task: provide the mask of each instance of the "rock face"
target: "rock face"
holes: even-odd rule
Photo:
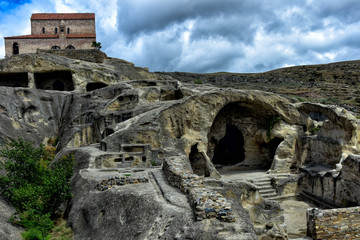
[[[20,227],[12,224],[8,222],[8,220],[15,211],[15,210],[6,200],[2,199],[0,199],[0,227],[0,239],[3,240],[18,240],[22,239],[20,232],[24,229]]]
[[[311,164],[322,165],[341,177],[352,171],[348,168],[349,160],[342,161],[350,154],[359,154],[359,121],[348,111],[337,107],[308,103],[293,103],[275,94],[253,90],[241,90],[183,83],[166,76],[153,73],[122,60],[104,57],[102,64],[45,53],[14,56],[0,62],[0,99],[0,143],[21,137],[41,144],[54,137],[58,137],[57,157],[70,153],[74,154],[77,164],[72,183],[74,197],[69,207],[68,222],[74,231],[76,239],[115,239],[125,237],[131,239],[287,239],[282,208],[276,202],[262,199],[257,187],[245,181],[232,182],[222,178],[219,169],[230,166],[234,171],[253,170],[267,170],[271,173],[285,173],[296,172]],[[346,190],[353,188],[349,184],[340,186]],[[285,185],[279,183],[280,188],[286,193]]]

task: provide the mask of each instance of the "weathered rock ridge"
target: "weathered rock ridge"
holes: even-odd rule
[[[220,169],[229,168],[234,172],[246,170],[266,170],[271,174],[284,174],[299,173],[314,165],[321,166],[334,176],[342,176],[348,182],[359,176],[359,172],[346,176],[349,164],[356,161],[344,160],[360,153],[359,143],[360,139],[359,120],[349,111],[338,107],[312,103],[292,102],[276,94],[261,91],[220,88],[209,85],[196,85],[184,83],[167,76],[149,72],[122,60],[104,57],[103,62],[99,63],[74,59],[48,53],[39,53],[13,56],[0,62],[0,132],[0,144],[20,136],[39,144],[57,136],[59,140],[57,147],[58,157],[70,153],[74,154],[77,164],[72,183],[74,197],[69,206],[68,222],[75,234],[75,239],[214,239],[288,239],[281,208],[278,203],[263,198],[255,185],[244,180],[229,181],[222,178]],[[346,206],[359,204],[359,200],[354,194],[351,198],[338,200]],[[352,184],[342,184],[342,188],[352,190]],[[298,177],[292,183],[297,190]],[[299,189],[308,183],[302,180]],[[4,239],[11,239],[11,235],[4,234]]]

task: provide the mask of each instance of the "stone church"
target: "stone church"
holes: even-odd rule
[[[91,49],[92,42],[96,41],[95,20],[95,13],[37,13],[31,15],[31,34],[19,36],[5,37],[5,49],[6,57],[9,57],[14,54],[29,53],[33,53],[40,49]]]

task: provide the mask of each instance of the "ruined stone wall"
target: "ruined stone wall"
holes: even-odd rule
[[[67,33],[67,28],[70,28],[70,34],[95,34],[95,19],[88,19],[82,20],[78,19],[80,20],[32,20],[31,23],[31,34],[34,35],[55,34],[59,34],[60,33],[60,29],[61,21],[63,21],[64,25],[64,32]],[[45,29],[45,33],[42,32],[43,26]],[[55,32],[55,28],[58,28],[58,32],[56,33]]]
[[[192,173],[185,159],[181,157],[174,157],[165,160],[163,164],[163,171],[169,183],[174,186],[178,188],[187,195],[193,207],[196,216],[196,220],[200,221],[204,219],[216,218],[222,221],[229,222],[235,222],[236,220],[232,209],[230,204],[225,197],[223,197],[220,193],[212,191],[205,186],[202,179],[200,179],[198,175]]]
[[[360,239],[360,207],[353,207],[351,208],[344,208],[324,210],[314,209],[310,209],[307,211],[308,231],[308,235],[314,239]]]
[[[58,46],[62,49],[65,49],[69,45],[75,46],[75,49],[92,49],[92,42],[96,40],[95,38],[69,38],[65,39],[53,38],[51,39],[5,39],[5,48],[6,56],[11,56],[13,53],[13,45],[15,42],[19,44],[19,54],[26,53],[35,53],[39,49],[45,49],[50,50],[52,46]]]
[[[75,51],[71,49],[52,50],[48,50],[40,49],[36,52],[41,53],[48,53],[73,59],[81,60],[91,62],[99,63],[103,63],[105,58],[107,58],[107,55],[103,52],[97,49],[80,49]]]
[[[342,163],[342,169],[338,175],[332,170],[325,172],[323,168],[319,170],[315,168],[305,168],[304,170],[306,174],[300,181],[300,189],[329,204],[346,207],[351,207],[360,205],[360,191],[358,186],[360,185],[360,155],[349,155]]]

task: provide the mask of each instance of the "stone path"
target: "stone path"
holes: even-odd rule
[[[265,170],[243,171],[231,171],[231,169],[220,169],[220,173],[222,174],[222,178],[227,181],[245,180],[250,182],[259,188],[259,191],[263,198],[278,201],[284,210],[285,225],[286,223],[289,239],[296,240],[306,240],[311,238],[306,237],[306,231],[307,227],[306,218],[306,210],[309,208],[314,207],[314,205],[303,201],[293,200],[281,200],[281,198],[278,198],[275,189],[271,185],[271,176],[283,177],[287,177],[283,174],[267,174]]]
[[[289,239],[312,239],[310,238],[306,238],[307,224],[306,215],[306,211],[309,207],[310,208],[314,206],[310,204],[303,201],[290,200],[286,200],[280,203],[281,207],[285,210],[284,215],[288,233]]]

